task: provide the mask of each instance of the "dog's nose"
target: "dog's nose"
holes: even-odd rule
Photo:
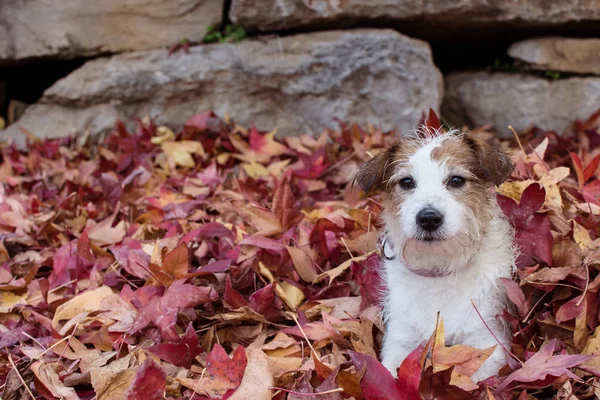
[[[437,210],[433,208],[425,208],[418,213],[416,219],[419,226],[426,231],[431,232],[435,231],[442,225],[443,221],[443,215]]]

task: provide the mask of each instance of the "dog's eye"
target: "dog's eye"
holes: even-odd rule
[[[464,178],[460,176],[452,176],[448,182],[449,187],[458,188],[463,187],[466,182],[465,178]]]
[[[412,177],[405,177],[399,181],[399,184],[401,188],[406,190],[415,188],[415,183]]]

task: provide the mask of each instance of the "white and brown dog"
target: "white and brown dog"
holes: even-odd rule
[[[462,344],[483,349],[498,344],[490,331],[509,349],[511,341],[511,335],[497,317],[506,305],[506,297],[500,278],[510,278],[514,267],[513,231],[497,205],[493,187],[507,179],[513,170],[513,164],[507,154],[495,143],[453,130],[446,133],[424,127],[413,135],[405,137],[364,164],[357,175],[357,182],[366,192],[381,191],[384,206],[383,219],[385,226],[382,250],[384,259],[383,280],[386,289],[383,304],[386,329],[381,356],[382,362],[394,376],[403,359],[435,331],[437,312],[441,313],[445,327],[447,344]],[[473,377],[475,381],[495,375],[506,362],[505,351],[500,345]],[[475,304],[490,329],[482,322],[471,301]]]

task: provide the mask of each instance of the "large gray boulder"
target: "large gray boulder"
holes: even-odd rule
[[[446,77],[446,92],[441,113],[453,124],[475,127],[491,124],[501,137],[513,136],[508,128],[509,124],[518,131],[523,131],[533,126],[562,133],[573,120],[586,118],[600,108],[600,78],[572,78],[553,81],[538,77],[521,74],[476,72],[452,73]]]
[[[169,46],[177,43],[184,39],[198,41],[202,39],[208,26],[220,22],[222,17],[223,0],[175,0],[171,1],[149,0],[37,0],[30,1],[17,0],[0,0],[0,63],[39,57],[69,58]]]
[[[600,39],[588,38],[589,39],[554,37],[545,37],[526,40],[515,43],[509,48],[508,53],[511,57],[529,64],[532,68],[542,70],[549,70],[588,74],[595,74],[600,75]]]
[[[487,29],[502,27],[506,30],[523,28],[568,26],[579,31],[583,28],[599,31],[600,0],[573,1],[569,0],[500,0],[496,1],[484,0],[467,0],[451,1],[429,0],[233,0],[230,11],[230,18],[247,29],[254,31],[272,31],[329,26],[350,26],[358,22],[371,21],[395,27],[404,32],[417,32],[421,35],[442,36],[453,30],[469,30],[480,27]]]
[[[136,117],[151,116],[159,123],[178,128],[193,114],[210,109],[221,115],[229,114],[236,122],[266,130],[277,128],[281,135],[305,133],[319,134],[325,126],[337,126],[336,119],[374,125],[385,129],[398,128],[403,131],[411,129],[429,108],[438,109],[443,95],[442,75],[434,66],[428,44],[389,30],[356,30],[352,31],[332,31],[292,36],[279,39],[193,47],[188,54],[180,52],[170,56],[163,50],[128,53],[89,62],[49,88],[38,103],[30,107],[19,121],[0,133],[0,137],[21,138],[18,127],[23,127],[41,137],[53,137],[90,131],[94,133],[112,129],[117,118],[130,123]]]

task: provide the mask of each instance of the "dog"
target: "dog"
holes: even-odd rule
[[[428,339],[435,329],[439,311],[445,325],[446,345],[461,344],[477,348],[496,347],[493,353],[472,377],[476,382],[497,374],[506,363],[505,349],[510,348],[511,334],[503,322],[497,317],[507,305],[507,297],[500,278],[511,278],[515,267],[514,232],[496,202],[494,186],[502,184],[511,174],[515,165],[496,141],[485,139],[453,129],[447,132],[423,126],[413,134],[399,138],[395,144],[381,152],[361,166],[355,180],[366,193],[381,192],[383,205],[382,220],[385,229],[381,242],[383,285],[383,319],[386,328],[381,351],[382,364],[396,377],[398,368],[407,355]]]

